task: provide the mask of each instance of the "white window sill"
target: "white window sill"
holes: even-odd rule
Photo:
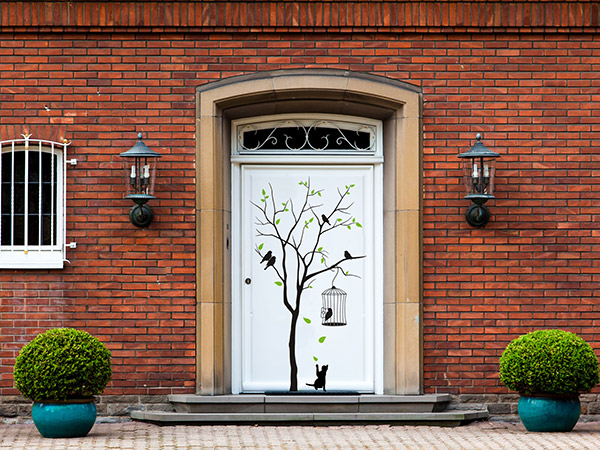
[[[60,269],[64,268],[64,258],[61,251],[50,252],[30,251],[26,254],[18,251],[0,251],[0,269]]]

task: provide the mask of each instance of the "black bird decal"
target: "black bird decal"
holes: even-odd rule
[[[329,221],[329,220],[325,214],[322,214],[322,218],[321,216],[323,222],[329,225],[331,225]]]
[[[326,321],[330,319],[332,317],[333,313],[332,308],[328,308],[324,318],[324,321]]]
[[[351,254],[347,251],[344,252],[344,257],[347,259],[351,259],[353,258]]]
[[[272,254],[273,253],[269,250],[263,257],[261,261],[261,264],[266,261],[267,261],[271,258]]]
[[[274,265],[276,261],[276,257],[274,256],[272,256],[268,261],[264,269],[265,270],[270,267]]]

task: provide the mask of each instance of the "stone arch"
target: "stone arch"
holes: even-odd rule
[[[384,165],[384,393],[389,394],[421,394],[423,389],[422,374],[422,228],[421,223],[422,201],[422,146],[421,141],[422,97],[420,87],[378,76],[339,70],[309,69],[273,71],[229,78],[198,87],[196,93],[196,223],[197,337],[196,341],[197,381],[196,392],[204,396],[231,393],[231,284],[230,225],[231,221],[230,140],[230,123],[233,119],[260,115],[317,111],[321,113],[344,114],[383,120]]]

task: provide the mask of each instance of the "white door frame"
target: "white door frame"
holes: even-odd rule
[[[383,272],[383,154],[381,121],[345,116],[317,115],[279,115],[234,121],[231,128],[232,138],[231,164],[232,216],[231,242],[232,256],[231,262],[232,284],[232,394],[242,394],[242,318],[241,295],[243,275],[242,270],[242,250],[240,245],[242,229],[241,217],[242,205],[242,168],[246,165],[312,165],[337,167],[361,165],[373,166],[373,200],[374,240],[373,245],[374,253],[373,308],[373,334],[374,394],[383,394],[384,389],[383,380],[383,353]],[[237,126],[280,119],[297,118],[301,116],[315,119],[342,120],[375,125],[377,136],[375,150],[369,155],[355,154],[317,155],[313,152],[302,154],[241,154],[236,146]]]

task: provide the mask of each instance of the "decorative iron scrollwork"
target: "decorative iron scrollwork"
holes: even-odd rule
[[[352,124],[321,120],[317,121],[286,120],[275,123],[269,123],[267,127],[254,124],[241,126],[238,131],[238,146],[240,153],[288,151],[295,152],[353,152],[362,153],[375,151],[376,141],[376,132],[375,127],[362,124]]]

